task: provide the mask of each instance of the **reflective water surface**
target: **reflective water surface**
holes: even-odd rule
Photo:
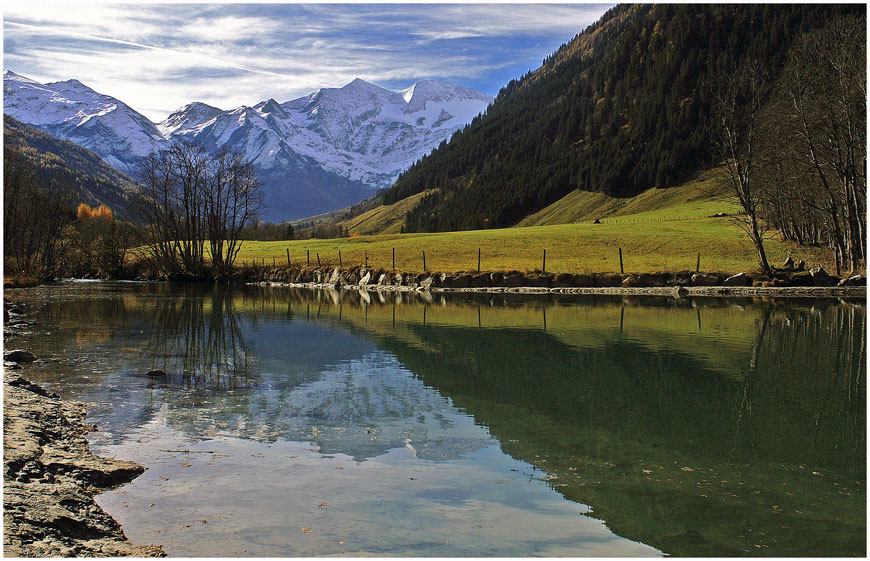
[[[172,556],[249,556],[374,555],[418,556],[807,555],[864,556],[866,548],[866,308],[863,302],[471,295],[440,296],[303,290],[280,287],[215,288],[187,285],[120,283],[70,283],[10,292],[32,306],[34,325],[5,344],[31,350],[41,359],[24,373],[62,395],[90,403],[89,420],[100,427],[90,438],[96,453],[133,460],[149,468],[140,478],[97,499],[136,543],[159,543]],[[155,380],[143,374],[154,367],[169,373]]]

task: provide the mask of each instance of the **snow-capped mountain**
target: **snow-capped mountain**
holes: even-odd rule
[[[4,70],[4,112],[24,123],[35,126],[60,138],[69,140],[98,154],[109,164],[122,171],[131,171],[142,157],[165,146],[165,138],[151,121],[122,102],[112,97],[100,94],[76,80],[71,80],[42,84],[9,71]]]
[[[282,103],[273,99],[227,111],[198,102],[185,105],[157,125],[115,98],[98,93],[75,80],[42,84],[4,70],[4,111],[17,119],[92,150],[113,166],[125,172],[134,172],[139,159],[178,140],[196,141],[211,150],[226,148],[243,153],[256,166],[266,184],[267,220],[301,217],[349,205],[392,183],[400,173],[485,110],[493,98],[485,93],[443,82],[421,81],[398,93],[358,79],[341,88],[325,88],[304,97]]]

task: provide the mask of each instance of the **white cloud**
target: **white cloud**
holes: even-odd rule
[[[162,120],[169,112],[191,101],[201,101],[226,109],[272,97],[282,101],[308,94],[320,87],[339,87],[358,77],[380,84],[409,85],[419,79],[443,78],[484,82],[494,72],[517,67],[518,74],[547,54],[532,38],[544,35],[566,41],[602,14],[607,7],[582,5],[453,4],[433,6],[418,5],[228,4],[59,4],[7,3],[4,7],[4,63],[9,69],[43,82],[76,77],[98,91],[115,96],[155,120]],[[492,94],[503,84],[496,83],[489,89]]]

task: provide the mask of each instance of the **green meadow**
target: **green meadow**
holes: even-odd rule
[[[722,272],[755,271],[758,267],[754,247],[730,218],[669,219],[637,213],[598,224],[582,223],[456,232],[362,235],[345,238],[243,243],[237,262],[286,265],[288,252],[292,265],[310,263],[333,266],[338,265],[341,251],[341,264],[346,267],[367,263],[373,267],[391,269],[394,248],[396,270],[422,273],[424,251],[427,270],[449,272],[476,270],[479,249],[481,270],[539,270],[544,266],[543,257],[546,249],[546,271],[579,273],[620,272],[619,248],[623,255],[623,267],[626,273],[674,270],[694,270],[700,252],[700,270]],[[831,259],[824,249],[803,247],[771,238],[766,246],[771,263],[780,264],[790,255],[812,265],[821,264],[831,271]]]

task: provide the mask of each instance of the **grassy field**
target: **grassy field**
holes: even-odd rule
[[[530,271],[542,268],[543,250],[547,251],[546,270],[550,272],[620,272],[618,250],[622,249],[625,272],[646,272],[664,270],[694,270],[698,253],[701,253],[701,270],[723,272],[754,271],[758,268],[752,244],[728,217],[698,219],[592,224],[588,223],[426,234],[386,234],[325,240],[306,240],[267,242],[244,242],[237,260],[249,263],[253,260],[286,265],[288,249],[293,264],[305,263],[309,251],[312,264],[317,264],[317,254],[324,265],[338,265],[340,251],[344,267],[363,264],[367,253],[370,267],[392,268],[392,248],[396,253],[396,269],[407,272],[423,272],[422,255],[425,251],[427,269],[431,271],[452,272],[477,269],[478,247],[481,251],[481,269],[486,270],[511,270]],[[812,265],[820,263],[830,270],[832,265],[827,251],[770,239],[767,246],[768,256],[772,263],[781,264],[789,254]]]
[[[347,230],[351,234],[369,235],[375,233],[387,234],[400,233],[404,220],[405,215],[425,196],[434,190],[427,190],[406,198],[391,205],[382,205],[353,218],[341,223]]]
[[[322,264],[338,265],[340,250],[344,266],[363,264],[367,254],[369,266],[392,269],[392,249],[396,252],[396,269],[405,272],[422,272],[425,251],[427,270],[445,272],[477,270],[478,249],[481,250],[481,270],[541,270],[546,249],[546,270],[552,273],[620,272],[619,252],[622,248],[624,272],[694,270],[700,252],[701,270],[721,272],[758,271],[756,252],[748,239],[729,217],[711,218],[715,213],[736,213],[735,205],[712,196],[720,170],[712,170],[683,185],[667,189],[651,189],[633,198],[618,199],[601,194],[576,191],[528,218],[513,228],[426,234],[399,234],[402,218],[424,193],[389,206],[376,208],[346,223],[352,236],[344,239],[265,242],[245,242],[237,259],[249,263],[254,261],[286,265],[288,249],[291,263],[306,263],[309,251],[311,264],[316,265],[318,253]],[[828,251],[771,239],[766,246],[769,262],[779,265],[790,255],[811,265],[820,264],[831,270],[833,263]],[[373,235],[363,234],[371,231],[390,232]],[[592,223],[598,217],[602,224]]]
[[[667,189],[650,189],[632,198],[616,198],[600,193],[574,191],[565,197],[521,221],[517,226],[533,226],[588,222],[598,219],[606,223],[631,223],[660,220],[679,220],[705,218],[722,212],[730,214],[738,211],[737,205],[714,195],[720,188],[721,169],[717,168],[703,173],[685,184]]]

